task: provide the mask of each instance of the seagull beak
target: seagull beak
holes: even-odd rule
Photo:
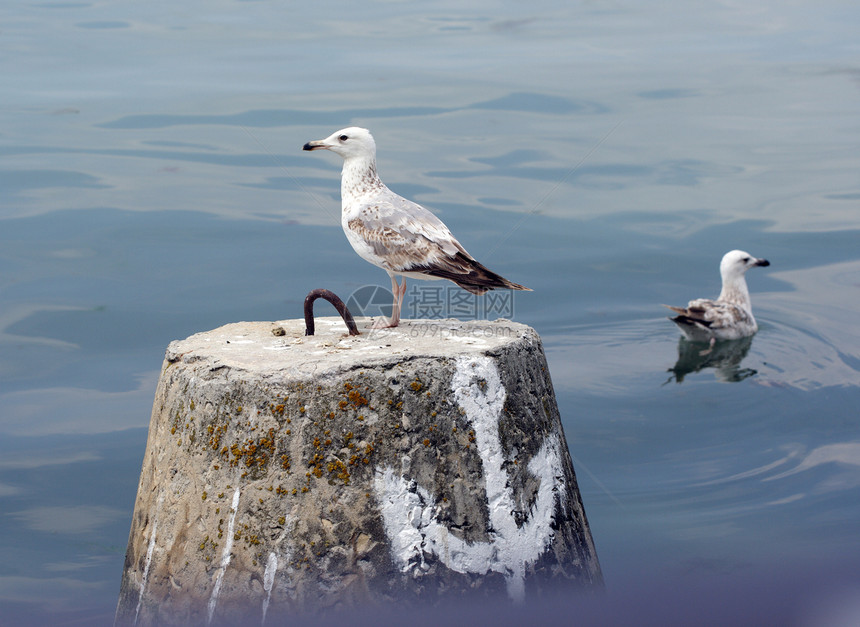
[[[765,267],[770,265],[770,262],[766,259],[757,259],[754,265],[756,266]]]
[[[303,147],[303,150],[308,151],[323,149],[328,149],[329,147],[325,142],[325,140],[315,140],[307,142]]]

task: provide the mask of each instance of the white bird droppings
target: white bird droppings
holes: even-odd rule
[[[214,586],[208,604],[208,610],[207,625],[211,624],[213,618],[225,571],[230,562],[234,538],[234,527],[240,495],[240,490],[238,487],[234,493],[231,506],[231,513],[227,531],[227,538],[221,558]]]
[[[482,574],[492,571],[505,575],[509,597],[518,602],[525,599],[525,569],[543,554],[553,537],[552,525],[557,498],[564,502],[565,484],[556,477],[561,468],[560,439],[556,433],[548,437],[528,465],[528,470],[540,480],[537,496],[525,522],[519,527],[512,513],[518,508],[503,465],[504,457],[498,427],[506,395],[494,362],[486,355],[458,358],[451,384],[455,399],[473,425],[477,447],[481,457],[492,533],[489,541],[470,543],[454,535],[438,521],[436,504],[431,494],[415,482],[402,477],[390,467],[377,469],[374,487],[380,504],[387,536],[391,544],[392,555],[403,572],[415,569],[427,570],[425,554],[436,555],[442,563],[456,572]]]

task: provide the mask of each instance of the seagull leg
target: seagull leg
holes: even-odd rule
[[[398,326],[400,318],[400,313],[403,295],[405,292],[405,286],[406,282],[404,277],[402,285],[398,285],[396,277],[393,273],[388,273],[391,279],[394,298],[391,319],[381,317],[374,322],[371,327],[373,329],[392,328]]]
[[[699,352],[700,357],[701,356],[705,356],[711,353],[715,344],[716,339],[713,335],[710,339],[708,348]]]
[[[393,312],[392,326],[396,326],[399,324],[406,287],[406,279],[403,277],[401,284],[395,288],[395,292],[396,312]]]

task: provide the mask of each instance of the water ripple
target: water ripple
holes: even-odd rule
[[[581,101],[538,93],[515,92],[498,98],[477,102],[460,107],[436,107],[426,106],[359,108],[352,108],[329,111],[312,111],[296,109],[268,109],[252,110],[231,114],[146,114],[126,116],[97,125],[102,128],[119,129],[153,129],[181,125],[222,125],[252,127],[322,126],[327,127],[343,126],[350,120],[365,118],[371,119],[433,116],[468,110],[481,110],[538,113],[561,115],[576,113],[585,114],[607,113],[608,107],[595,102]]]

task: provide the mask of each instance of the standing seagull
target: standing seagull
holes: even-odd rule
[[[365,260],[385,270],[391,278],[394,300],[391,318],[378,320],[373,328],[396,327],[399,323],[407,277],[426,279],[448,279],[471,293],[482,294],[491,289],[500,288],[531,291],[496,274],[477,262],[453,236],[445,224],[427,209],[396,194],[384,185],[377,174],[375,141],[367,129],[350,127],[335,132],[326,139],[307,142],[302,148],[307,151],[329,149],[344,158],[341,187],[342,205],[342,226],[352,247]],[[404,277],[398,286],[397,275]]]
[[[756,258],[741,250],[733,250],[723,256],[720,266],[722,281],[722,290],[716,300],[698,299],[690,301],[686,308],[663,305],[681,315],[671,318],[689,341],[709,342],[712,347],[716,340],[734,340],[753,335],[759,329],[752,313],[750,297],[745,278],[746,271],[755,266],[770,266],[769,260]]]

